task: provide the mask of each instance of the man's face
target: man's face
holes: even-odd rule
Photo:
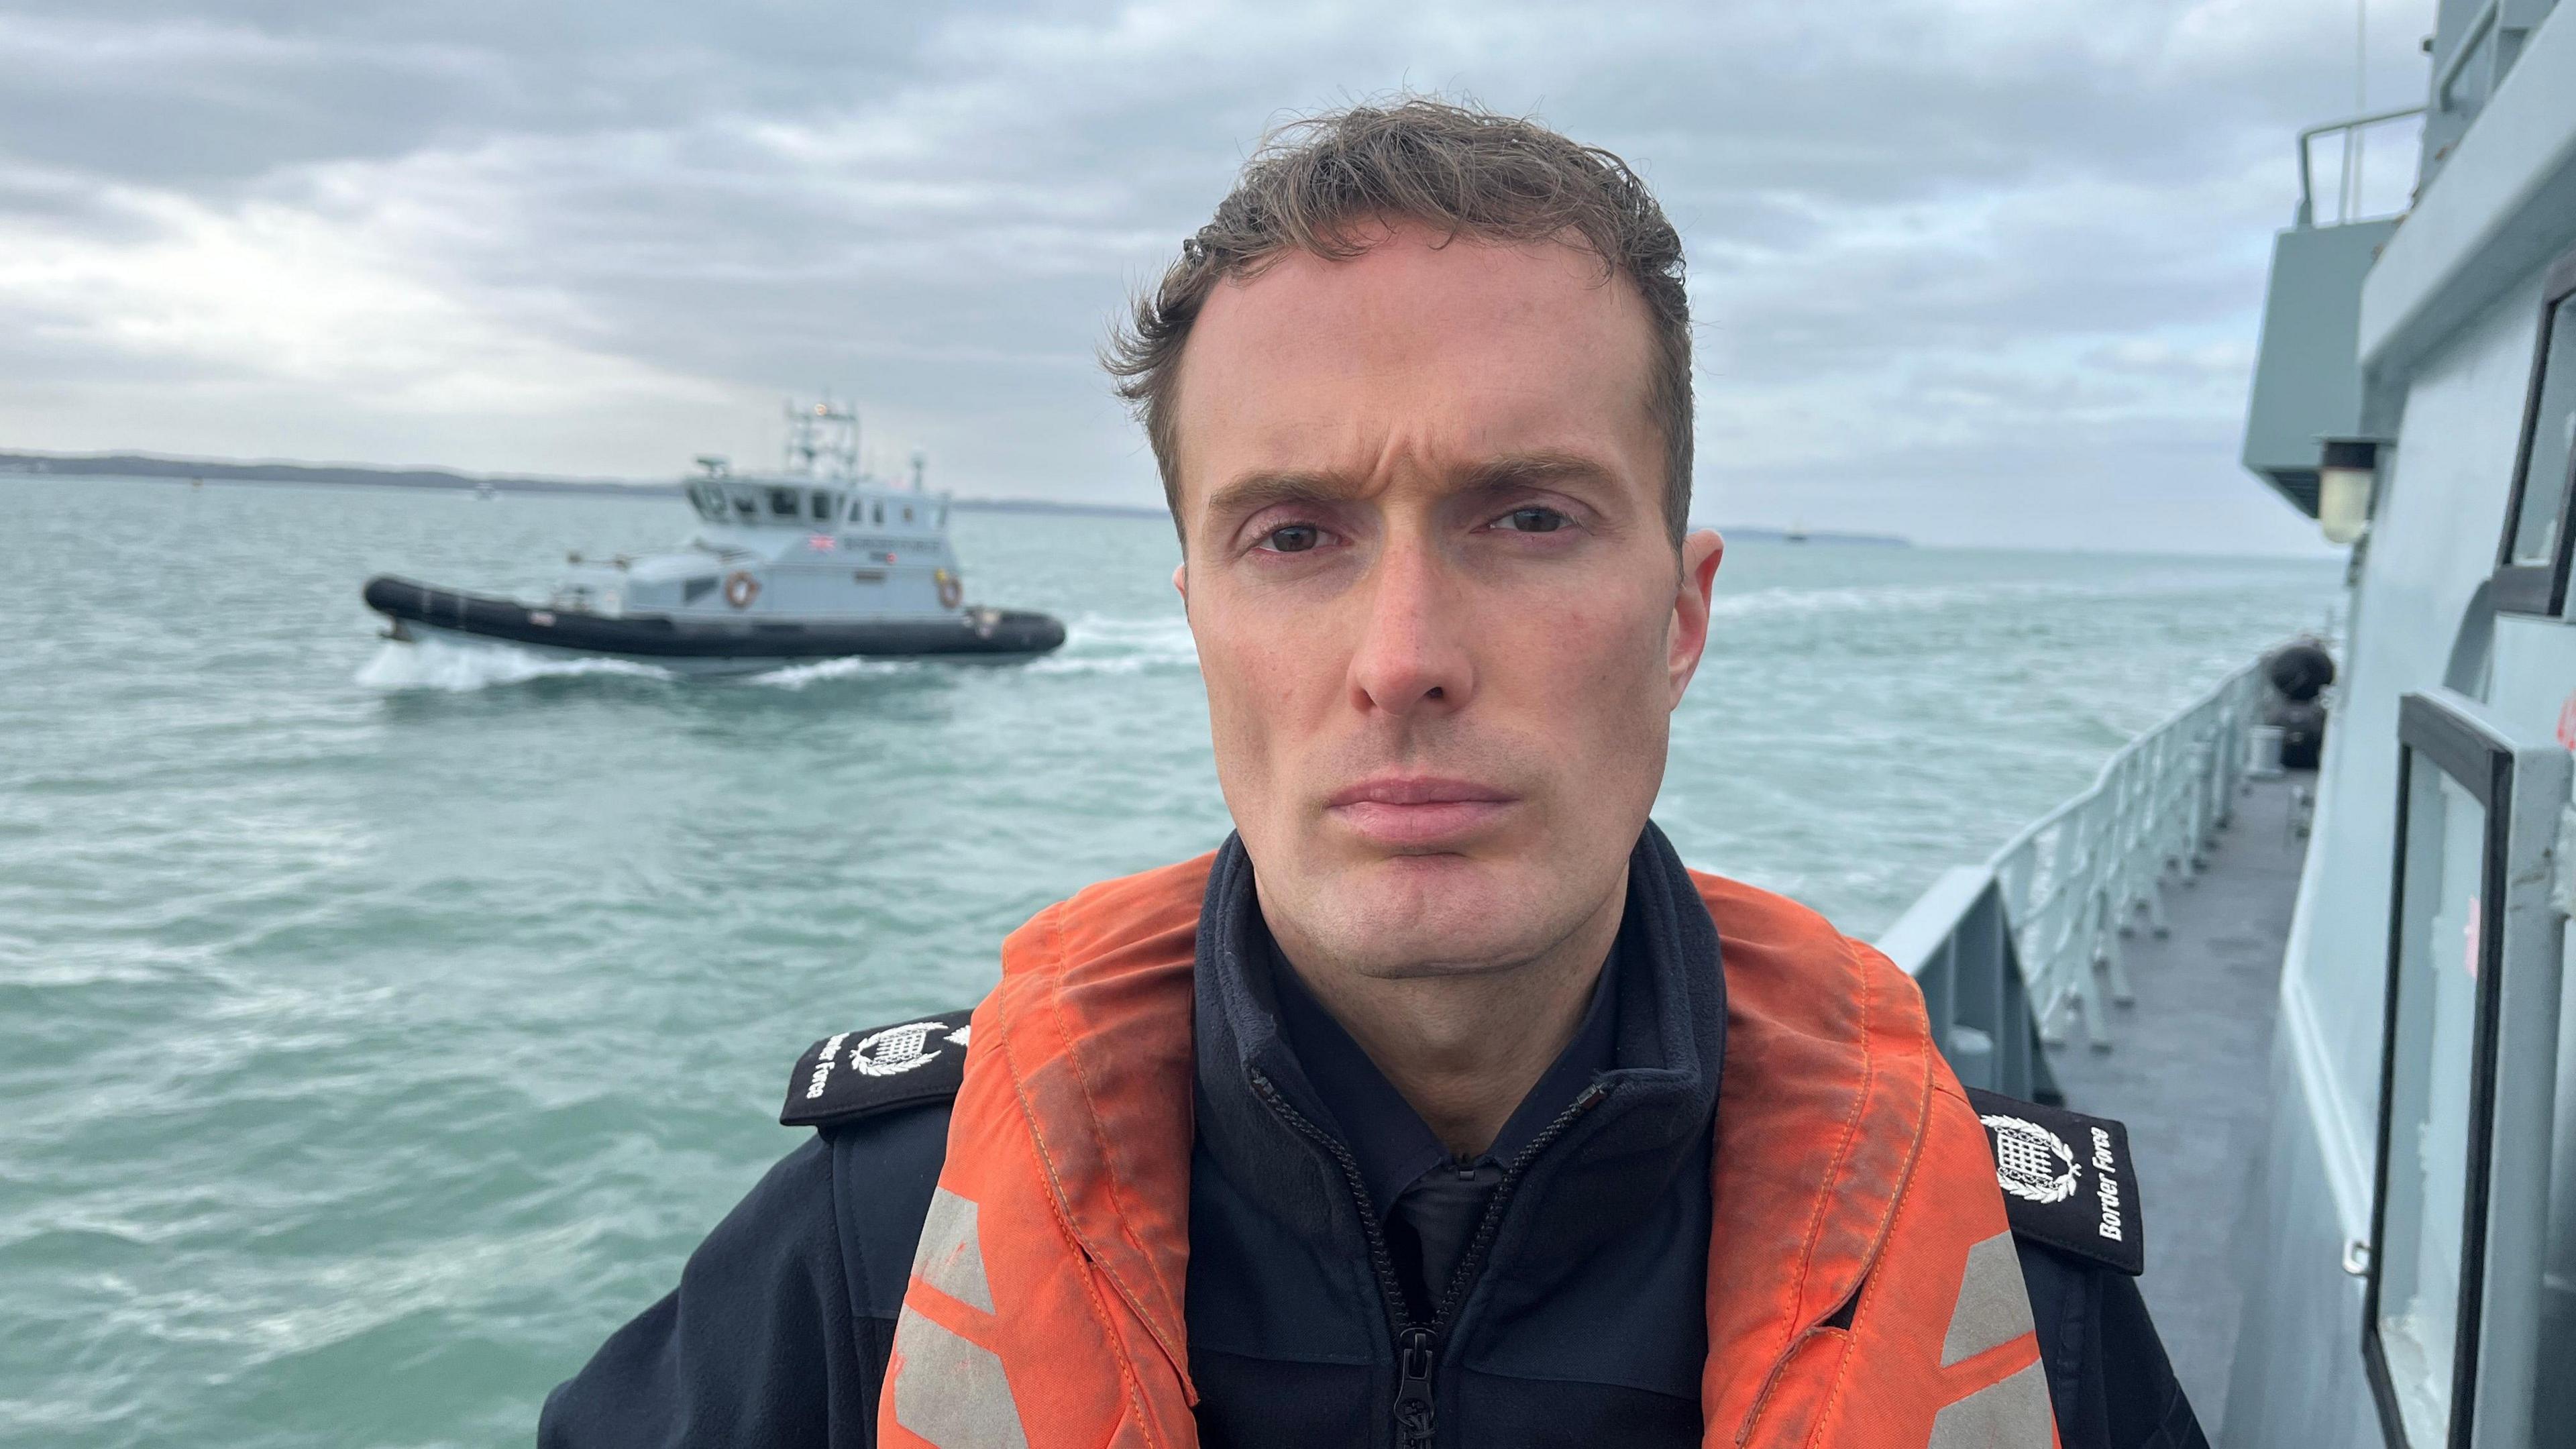
[[[1249,280],[1219,284],[1193,327],[1180,372],[1175,427],[1186,560],[1178,574],[1208,692],[1219,781],[1256,869],[1264,911],[1283,939],[1380,978],[1512,967],[1567,941],[1612,904],[1664,771],[1669,721],[1702,651],[1719,539],[1697,533],[1677,557],[1663,521],[1664,441],[1647,410],[1653,332],[1641,297],[1588,252],[1564,245],[1494,246],[1398,227],[1355,259],[1330,261],[1292,250]]]

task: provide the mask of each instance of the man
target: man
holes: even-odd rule
[[[784,1120],[822,1128],[713,1232],[671,1295],[621,1331],[547,1405],[547,1445],[1836,1445],[2183,1446],[2203,1443],[2117,1253],[2015,1233],[1981,1118],[1937,1055],[1910,980],[1793,903],[1684,869],[1648,816],[1665,762],[1669,718],[1702,659],[1721,540],[1685,528],[1691,473],[1690,335],[1679,238],[1625,164],[1523,121],[1412,99],[1320,117],[1272,140],[1149,298],[1110,360],[1148,429],[1184,550],[1176,575],[1205,677],[1220,781],[1238,833],[1212,856],[1095,887],[1041,914],[1004,943],[1002,983],[974,1012],[828,1038],[797,1064]],[[1987,1114],[2033,1143],[2053,1134],[2016,1106]]]

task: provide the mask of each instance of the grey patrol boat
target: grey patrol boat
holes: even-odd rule
[[[908,487],[896,487],[859,470],[855,411],[828,401],[807,407],[791,405],[785,463],[775,475],[736,475],[721,457],[702,457],[683,491],[699,522],[687,544],[674,552],[595,559],[570,555],[575,570],[543,605],[468,593],[392,576],[376,576],[364,586],[365,603],[390,621],[391,640],[497,643],[549,656],[624,658],[692,676],[738,675],[846,657],[1037,656],[1063,644],[1065,627],[1050,615],[969,604],[947,530],[950,500],[925,492],[918,455]]]

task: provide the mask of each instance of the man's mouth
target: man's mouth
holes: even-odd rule
[[[1371,843],[1386,848],[1424,848],[1453,843],[1489,825],[1518,801],[1510,791],[1477,782],[1444,777],[1385,775],[1355,783],[1331,795],[1326,803],[1331,816]]]

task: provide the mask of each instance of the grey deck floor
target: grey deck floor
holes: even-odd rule
[[[2199,877],[2166,890],[2171,933],[2161,940],[2142,930],[2123,943],[2136,1005],[2109,1012],[2113,1050],[2098,1053],[2077,1041],[2047,1053],[2070,1108],[2127,1123],[2137,1167],[2148,1266],[2140,1285],[2182,1383],[2212,1440],[2217,1438],[2242,1297],[2229,1242],[2269,1129],[2268,1068],[2280,966],[2306,843],[2289,829],[2294,791],[2314,782],[2313,774],[2250,784]]]

